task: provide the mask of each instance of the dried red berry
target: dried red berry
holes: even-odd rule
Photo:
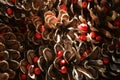
[[[78,35],[78,40],[86,41],[87,39],[86,35],[80,35],[79,37]]]
[[[88,31],[88,25],[84,23],[82,23],[78,26],[78,30],[79,29],[85,33],[89,32]]]
[[[60,70],[60,71],[62,74],[66,74],[67,73],[67,69],[66,66],[62,66]]]
[[[60,9],[62,9],[66,11],[67,11],[67,9],[66,5],[62,4],[64,5],[60,5]]]
[[[33,58],[34,63],[38,63],[37,62],[39,58],[37,56]]]
[[[37,75],[39,75],[41,72],[39,68],[34,68],[34,73]]]
[[[85,2],[82,2],[82,8],[87,8],[87,2],[83,1]]]
[[[102,37],[100,36],[96,36],[96,40],[98,41],[101,41],[102,39]]]
[[[91,38],[95,38],[97,36],[96,32],[92,31],[91,33],[90,31],[90,36]]]
[[[13,10],[11,8],[7,8],[7,13],[8,15],[12,15],[13,14]]]
[[[27,76],[26,74],[21,74],[21,78],[22,80],[26,80]]]
[[[58,57],[63,57],[63,51],[58,51],[57,56]]]
[[[60,64],[61,66],[66,65],[66,61],[64,59],[60,61]]]
[[[35,36],[37,39],[41,39],[42,35],[38,32],[36,32]]]
[[[104,64],[108,64],[109,62],[109,58],[108,57],[104,57],[103,60],[103,61]]]

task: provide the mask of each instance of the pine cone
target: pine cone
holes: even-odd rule
[[[1,34],[0,37],[1,35],[0,39],[1,37],[0,41],[1,39],[0,46],[0,61],[1,59],[0,64],[1,67],[0,68],[1,73],[0,71],[1,76],[0,79],[8,80],[9,79],[13,79],[19,74],[16,72],[19,68],[19,64],[20,52],[20,45],[21,47],[19,40],[18,42],[14,33],[13,33],[11,28],[8,26],[4,24],[1,24],[0,27]]]

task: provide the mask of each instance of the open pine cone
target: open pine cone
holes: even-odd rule
[[[19,62],[19,58],[22,56],[20,55],[22,48],[20,42],[18,41],[16,36],[12,31],[12,29],[8,26],[4,24],[0,24],[0,33],[1,31],[0,38],[0,79],[4,80],[13,79],[18,75],[17,70],[18,70],[20,65]]]

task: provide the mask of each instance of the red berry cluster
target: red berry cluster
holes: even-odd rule
[[[81,23],[78,27],[79,30],[81,34],[78,36],[78,40],[83,41],[87,41],[87,37],[88,29],[89,28],[87,24],[85,23]]]
[[[33,58],[33,64],[32,65],[36,66],[34,68],[33,74],[34,73],[36,75],[40,75],[41,73],[41,71],[39,67],[38,69],[37,63],[39,58],[36,56]],[[27,78],[27,74],[22,74],[20,75],[22,80],[26,80]],[[29,69],[31,65],[31,64],[27,64],[26,67],[27,70],[29,70]]]
[[[84,34],[78,36],[78,40],[82,41],[86,41],[87,40],[87,36]]]
[[[91,38],[96,40],[97,41],[101,41],[102,39],[102,37],[101,36],[97,34],[97,32],[92,31],[91,33],[90,31],[90,36]]]
[[[57,57],[60,57],[61,58],[60,63],[60,71],[62,74],[66,74],[67,72],[67,67],[66,66],[67,62],[66,62],[64,58],[63,60],[63,53],[65,52],[61,51],[58,51],[57,53]]]

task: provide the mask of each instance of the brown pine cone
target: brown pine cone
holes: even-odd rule
[[[19,49],[20,51],[20,46],[21,46],[19,41],[17,40],[15,35],[12,31],[12,29],[8,26],[4,24],[1,24],[0,27],[1,32],[0,39],[1,39],[0,46],[0,67],[1,65],[0,70],[0,75],[1,73],[0,79],[6,80],[10,79],[14,79],[17,74],[16,70],[20,69],[19,68],[19,61],[18,63],[20,56],[21,58],[20,53]]]

